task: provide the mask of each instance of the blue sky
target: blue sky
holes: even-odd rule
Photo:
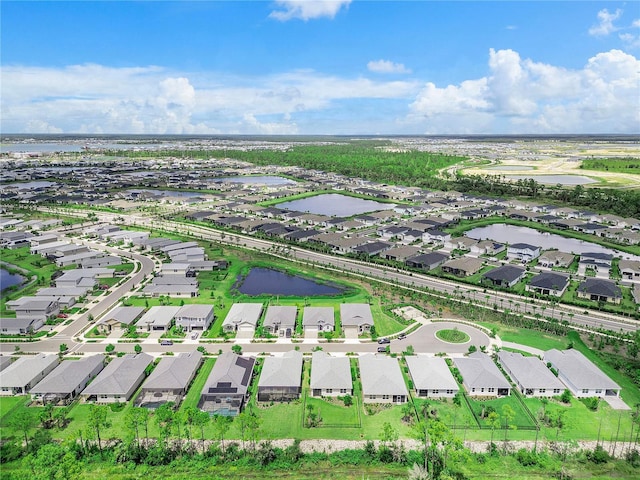
[[[1,132],[283,134],[611,133],[640,133],[640,4],[636,2],[557,2],[335,1],[283,0],[276,1],[88,2],[59,2],[3,1],[1,5]]]

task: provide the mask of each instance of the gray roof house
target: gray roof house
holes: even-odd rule
[[[223,322],[222,327],[225,332],[243,331],[244,332],[254,334],[258,321],[261,315],[263,307],[263,303],[235,303],[232,306]]]
[[[99,403],[115,403],[128,401],[145,378],[147,367],[153,362],[153,357],[145,353],[138,354],[128,354],[121,357],[117,357],[112,360],[93,381],[80,395],[87,401],[91,401]]]
[[[11,307],[16,312],[16,317],[35,318],[40,318],[44,320],[51,318],[57,315],[60,310],[58,301],[53,300],[39,300],[37,298]]]
[[[450,398],[455,396],[459,391],[459,387],[456,381],[443,358],[439,357],[415,356],[405,356],[405,358],[414,387],[419,397],[439,398]]]
[[[374,324],[370,306],[369,304],[359,303],[350,304],[344,303],[340,305],[340,315],[343,331],[350,330],[357,330],[358,335],[369,331]]]
[[[232,352],[226,352],[219,356],[206,382],[201,394],[198,407],[202,410],[208,412],[212,415],[235,416],[241,412],[248,397],[247,392],[250,383],[256,358],[240,356]]]
[[[429,271],[436,268],[441,265],[449,259],[448,255],[441,252],[431,252],[429,253],[416,255],[409,258],[405,261],[407,266],[413,268],[417,268]]]
[[[575,254],[567,253],[555,250],[549,250],[542,253],[538,259],[538,265],[545,267],[559,267],[568,268],[571,264],[575,258]]]
[[[569,389],[575,397],[592,397],[619,396],[621,387],[614,382],[580,352],[574,349],[560,351],[556,349],[548,350],[544,355],[544,361],[550,363],[552,367],[556,369],[558,373],[558,377]]]
[[[19,395],[27,393],[39,382],[43,380],[59,363],[59,359],[57,355],[40,353],[34,356],[23,356],[19,358],[10,365],[0,372],[0,395]]]
[[[564,384],[546,367],[545,363],[536,357],[526,357],[519,353],[503,350],[498,353],[498,359],[504,370],[516,385],[521,393],[526,396],[545,397],[549,397],[561,395],[565,388]]]
[[[482,269],[483,261],[477,258],[469,257],[460,257],[448,261],[442,265],[442,272],[449,273],[458,276],[470,276]]]
[[[168,331],[176,315],[181,308],[178,306],[153,306],[136,322],[136,329],[140,331]]]
[[[360,376],[362,387],[363,401],[366,403],[393,403],[398,404],[406,402],[409,395],[397,359],[386,356],[379,356],[371,354],[367,354],[359,357]]]
[[[528,262],[536,258],[540,255],[541,248],[540,247],[524,243],[515,243],[507,246],[507,258],[511,259],[515,259],[519,260],[523,262]]]
[[[93,378],[101,372],[105,364],[105,358],[102,354],[86,356],[77,360],[68,360],[62,361],[59,365],[31,390],[31,397],[34,401],[44,404],[49,403],[67,405],[79,395]]]
[[[194,330],[200,331],[204,331],[208,329],[214,320],[214,309],[213,305],[190,304],[182,306],[175,316],[175,325],[181,327],[186,331],[190,332]]]
[[[522,267],[510,265],[504,265],[489,271],[482,275],[482,281],[498,287],[513,287],[518,281],[524,277],[526,273],[526,269]]]
[[[315,351],[312,355],[310,385],[312,396],[337,396],[349,394],[353,395],[353,386],[350,365],[350,361],[348,357],[336,357],[321,351]]]
[[[20,318],[4,317],[0,317],[0,333],[7,335],[24,335],[35,332],[44,325],[44,319],[40,318],[28,318],[24,317]]]
[[[297,306],[268,306],[263,323],[263,327],[271,333],[284,337],[290,338],[294,334],[297,312]]]
[[[135,402],[137,406],[154,409],[168,402],[173,402],[177,407],[180,403],[197,372],[202,362],[203,354],[197,350],[190,352],[184,352],[172,357],[163,357],[144,383]]]
[[[563,295],[569,284],[569,278],[568,274],[553,272],[542,272],[532,278],[525,288],[528,291],[532,291],[542,295],[551,295],[559,297]]]
[[[0,355],[0,371],[4,370],[4,369],[10,365],[12,361],[12,357]]]
[[[329,331],[330,332],[335,330],[335,324],[334,309],[331,307],[305,307],[304,309],[302,322],[304,330],[315,329],[319,332]]]
[[[270,356],[265,358],[258,384],[258,401],[290,401],[299,398],[301,393],[303,356],[302,352],[292,350],[279,357]]]
[[[598,278],[587,278],[577,287],[577,297],[588,299],[599,302],[606,302],[619,304],[622,299],[622,294],[620,289],[614,281]]]
[[[510,393],[511,386],[490,357],[486,354],[479,352],[473,352],[468,357],[456,358],[453,359],[455,365],[458,369],[463,378],[463,383],[468,393],[472,396],[485,397],[508,396]]]

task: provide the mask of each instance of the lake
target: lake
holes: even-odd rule
[[[344,289],[330,284],[323,284],[303,277],[287,274],[276,270],[265,268],[252,268],[247,276],[243,280],[239,278],[240,284],[237,288],[240,293],[251,295],[272,295],[295,296],[325,296],[338,295],[344,292]]]
[[[573,175],[538,175],[534,176],[518,175],[506,175],[506,178],[513,180],[526,180],[532,178],[537,182],[543,184],[550,184],[557,185],[555,184],[570,185],[581,185],[595,183],[599,181],[585,176]]]
[[[340,194],[322,194],[306,198],[280,203],[276,205],[279,208],[289,210],[329,216],[348,217],[355,215],[394,208],[396,204],[385,203],[348,196]]]
[[[590,252],[605,253],[619,257],[638,260],[640,257],[615,250],[603,247],[599,245],[572,238],[566,238],[560,235],[543,232],[527,227],[503,224],[494,224],[488,226],[475,228],[466,232],[465,235],[471,238],[479,240],[489,239],[502,243],[514,244],[515,243],[524,243],[539,246],[544,250],[549,249],[557,249],[564,252],[578,254]]]
[[[486,170],[490,170],[511,171],[525,171],[532,170],[535,168],[531,166],[506,165],[498,165],[496,166],[492,166],[484,168]]]
[[[51,187],[57,185],[57,183],[48,181],[33,181],[31,182],[14,182],[2,184],[2,188],[10,187],[14,187],[23,190],[27,190],[45,188]]]
[[[7,288],[12,286],[21,284],[25,279],[24,277],[18,274],[14,274],[4,269],[0,269],[0,291],[4,291]]]
[[[133,189],[131,189],[126,191],[130,193],[135,193],[139,194],[144,192],[165,197],[171,197],[182,198],[180,197],[189,198],[201,197],[212,194],[206,192],[196,192],[184,191],[162,190]]]
[[[278,185],[295,184],[295,181],[284,177],[276,176],[233,176],[229,177],[219,177],[212,179],[216,182],[221,183],[225,182],[232,183],[237,183],[254,185]]]

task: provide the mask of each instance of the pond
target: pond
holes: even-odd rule
[[[83,149],[81,144],[60,143],[8,143],[0,145],[0,152],[4,153],[9,152],[49,153],[52,152],[79,152]]]
[[[537,182],[543,184],[550,184],[554,185],[558,184],[567,185],[581,185],[595,183],[599,181],[589,177],[576,175],[538,175],[534,176],[518,175],[506,175],[506,178],[513,180],[526,180],[532,178]]]
[[[10,187],[19,189],[24,190],[24,189],[28,190],[35,189],[46,188],[51,187],[57,185],[57,183],[48,181],[34,181],[30,182],[14,182],[2,185],[1,188],[5,188]]]
[[[355,215],[394,208],[396,204],[385,203],[348,196],[340,194],[322,194],[305,198],[281,203],[276,205],[279,208],[289,210],[329,216],[348,217]]]
[[[212,180],[218,183],[226,182],[231,183],[237,183],[253,185],[278,185],[295,184],[295,181],[284,177],[276,176],[232,176],[230,177],[218,177]]]
[[[25,279],[24,277],[18,274],[11,273],[4,269],[0,269],[0,291],[3,291],[8,288],[12,286],[21,284]]]
[[[465,235],[471,238],[479,240],[489,239],[502,243],[514,244],[515,243],[526,243],[539,246],[544,250],[549,249],[557,249],[563,252],[578,254],[590,252],[610,254],[617,257],[640,260],[638,256],[603,247],[596,244],[545,232],[541,232],[531,228],[504,224],[495,224],[484,227],[479,227],[465,232]]]
[[[323,284],[307,278],[287,274],[283,272],[266,268],[252,268],[247,276],[243,279],[239,277],[236,287],[240,293],[251,295],[272,295],[295,296],[325,296],[338,295],[343,293],[344,289],[332,284]]]
[[[159,190],[134,189],[126,191],[130,193],[139,194],[144,192],[149,193],[155,195],[166,197],[189,198],[193,198],[200,197],[204,196],[208,194],[207,192],[201,192],[176,191],[168,190]]]

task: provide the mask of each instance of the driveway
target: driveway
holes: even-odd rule
[[[475,345],[479,350],[481,346],[489,347],[490,343],[490,337],[480,330],[467,325],[454,322],[435,322],[422,326],[402,340],[393,340],[391,343],[391,351],[394,353],[400,353],[406,349],[408,345],[412,345],[415,351],[421,353],[437,353],[444,352],[456,354],[462,354],[468,352],[469,346]],[[436,332],[445,329],[455,329],[467,333],[470,338],[467,342],[456,344],[443,341],[436,337]]]

